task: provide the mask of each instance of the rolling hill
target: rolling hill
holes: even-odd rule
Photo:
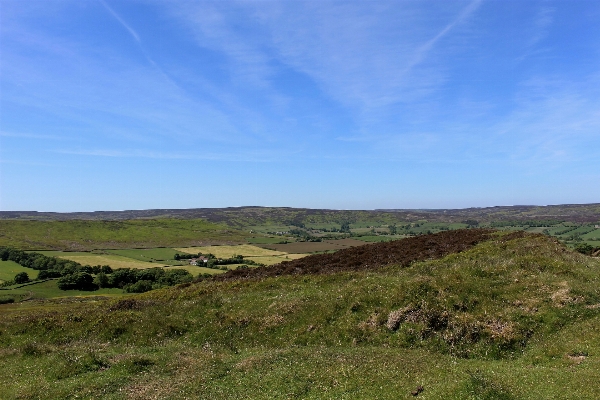
[[[225,398],[254,399],[300,398],[329,399],[391,399],[419,397],[429,399],[480,399],[600,398],[600,355],[600,260],[572,252],[549,236],[471,230],[468,234],[456,231],[409,239],[401,245],[375,244],[340,251],[336,264],[329,254],[317,255],[283,264],[280,275],[233,276],[225,280],[211,279],[115,300],[56,299],[0,306],[0,398],[73,398],[142,399]],[[412,248],[414,257],[401,258],[400,247]],[[349,268],[325,266],[342,264],[347,259]],[[363,258],[351,257],[358,250],[363,251]]]

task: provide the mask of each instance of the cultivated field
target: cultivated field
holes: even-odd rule
[[[155,263],[145,262],[122,256],[110,254],[78,253],[74,255],[67,252],[43,252],[47,255],[70,260],[77,262],[83,265],[109,265],[112,269],[123,268],[133,268],[138,269],[149,268],[164,265],[160,263]]]
[[[105,250],[109,253],[147,262],[154,261],[158,261],[174,265],[178,265],[178,261],[174,260],[174,256],[177,252],[177,250],[170,248],[153,248],[151,249],[134,249],[112,250]]]
[[[179,248],[175,248],[176,251],[191,254],[197,254],[200,252],[204,254],[212,254],[219,258],[230,258],[236,255],[241,255],[245,257],[270,256],[279,256],[287,254],[283,251],[271,250],[266,248],[250,245],[225,245],[221,246],[211,246]]]
[[[262,264],[269,265],[277,264],[285,261],[289,261],[305,257],[307,254],[284,254],[286,255],[274,256],[267,256],[249,257],[245,257],[248,259]]]

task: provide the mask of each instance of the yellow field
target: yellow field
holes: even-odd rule
[[[289,261],[305,257],[308,254],[284,254],[286,255],[274,256],[267,256],[249,257],[245,257],[249,260],[251,260],[267,265],[272,265],[280,263],[284,261]]]
[[[134,268],[139,269],[150,268],[156,266],[162,266],[161,264],[155,263],[145,262],[134,260],[130,258],[114,255],[99,255],[91,254],[89,255],[60,255],[59,258],[71,260],[79,263],[83,265],[109,265],[112,269],[123,268]]]
[[[185,266],[173,266],[165,269],[183,269],[189,272],[194,276],[198,276],[201,273],[207,273],[213,275],[220,274],[226,272],[221,270],[195,266],[189,265]]]
[[[236,255],[241,255],[245,257],[270,256],[277,256],[286,255],[287,253],[280,251],[266,249],[251,245],[243,244],[241,245],[208,246],[199,247],[175,248],[175,250],[185,253],[192,254],[196,254],[200,252],[204,254],[211,253],[220,258],[230,258]]]

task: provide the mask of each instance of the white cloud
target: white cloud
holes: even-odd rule
[[[185,21],[195,34],[199,44],[227,55],[233,61],[231,72],[234,77],[276,92],[276,88],[269,88],[269,82],[275,72],[273,64],[282,63],[311,78],[334,100],[356,111],[368,113],[399,103],[408,103],[429,94],[444,83],[444,68],[438,56],[428,58],[438,43],[474,14],[481,1],[476,0],[468,3],[434,3],[438,11],[433,15],[423,8],[407,2],[285,2],[277,3],[255,2],[215,2],[189,3],[182,9],[175,7],[173,13]]]

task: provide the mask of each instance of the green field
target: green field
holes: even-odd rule
[[[31,299],[45,299],[61,297],[77,297],[82,296],[86,297],[105,296],[116,296],[129,295],[121,289],[115,288],[100,289],[95,291],[82,291],[72,290],[66,291],[60,290],[57,286],[56,280],[49,280],[42,282],[33,284],[14,289],[0,290],[0,296],[4,297],[8,296],[14,298],[16,302]]]
[[[414,263],[408,267],[391,266],[381,269],[318,275],[286,276],[256,280],[225,282],[205,281],[128,297],[127,301],[39,302],[0,305],[0,398],[14,399],[67,398],[145,399],[234,399],[408,399],[418,386],[424,387],[419,399],[600,399],[600,299],[597,282],[600,272],[600,260],[572,252],[543,236],[504,241],[499,238],[445,258]],[[396,315],[404,316],[393,329],[389,325]]]
[[[141,220],[109,221],[85,220],[51,221],[0,220],[0,246],[10,246],[26,250],[53,250],[84,251],[98,249],[119,249],[206,245],[214,243],[244,243],[250,235],[244,232],[222,225],[212,223],[199,219],[186,220],[176,219]]]
[[[113,254],[137,260],[147,262],[158,262],[170,265],[181,265],[185,263],[174,259],[174,255],[179,252],[172,248],[154,248],[152,249],[134,249],[112,250],[106,250],[107,253]]]
[[[24,267],[12,261],[0,261],[0,281],[12,281],[16,274],[23,272],[25,272],[29,275],[30,279],[36,279],[39,272],[33,269]]]
[[[154,263],[139,260],[114,254],[99,254],[88,252],[72,252],[50,251],[43,251],[42,253],[46,255],[74,261],[79,263],[82,265],[88,265],[92,266],[97,265],[109,265],[112,269],[123,268],[132,268],[139,269],[150,268],[158,266],[163,266],[165,263],[158,262]]]

